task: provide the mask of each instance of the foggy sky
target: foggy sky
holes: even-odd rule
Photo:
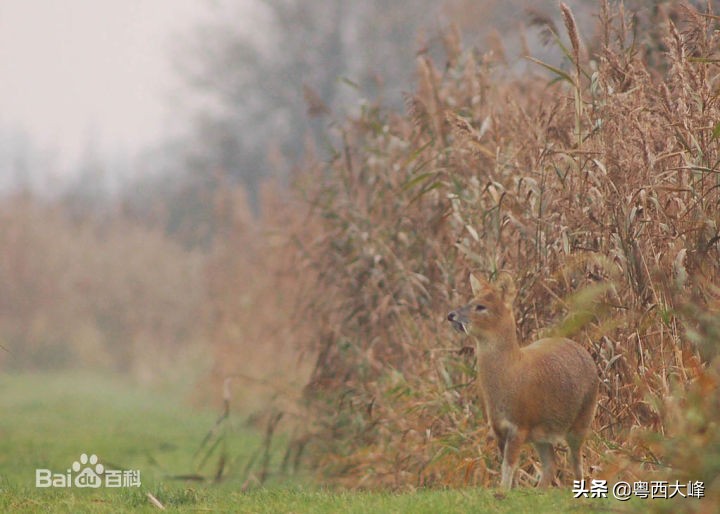
[[[167,110],[167,94],[172,92],[177,83],[170,62],[171,49],[178,35],[187,32],[203,9],[202,0],[0,0],[0,130],[21,129],[43,148],[57,150],[60,163],[71,164],[90,144],[101,146],[99,153],[135,150],[158,138],[171,120]]]

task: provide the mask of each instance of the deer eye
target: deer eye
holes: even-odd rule
[[[477,312],[481,312],[487,309],[486,308],[484,305],[478,304],[475,307],[475,311]]]

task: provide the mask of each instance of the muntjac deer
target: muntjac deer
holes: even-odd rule
[[[500,280],[493,284],[482,282],[471,276],[474,298],[472,302],[449,313],[447,318],[456,329],[468,335],[474,340],[478,369],[478,378],[487,417],[497,438],[502,459],[501,486],[506,489],[512,488],[521,448],[525,442],[532,442],[538,452],[542,465],[541,488],[550,485],[555,475],[554,444],[564,440],[568,444],[574,474],[578,480],[583,479],[582,446],[595,412],[599,382],[595,363],[586,350],[576,342],[563,338],[544,338],[521,348],[518,343],[512,307],[515,291],[511,278],[503,273]]]

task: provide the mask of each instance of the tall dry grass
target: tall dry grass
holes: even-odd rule
[[[233,214],[242,201],[220,194],[218,208],[227,228],[209,269],[213,316],[209,324],[217,348],[216,383],[230,376],[238,391],[266,407],[264,421],[271,436],[281,416],[293,420],[294,434],[284,464],[303,458],[325,481],[354,488],[495,485],[500,462],[478,401],[473,355],[445,321],[447,311],[469,297],[468,273],[513,272],[520,292],[514,306],[520,339],[527,342],[546,334],[566,334],[583,344],[595,359],[602,383],[598,411],[586,452],[587,472],[594,478],[660,476],[717,483],[718,353],[720,150],[718,15],[663,3],[641,27],[632,12],[602,3],[596,36],[580,33],[571,10],[561,6],[562,30],[549,19],[535,18],[567,58],[563,68],[536,61],[535,72],[519,75],[508,70],[499,45],[485,52],[463,47],[457,30],[443,38],[448,61],[436,64],[424,53],[417,58],[417,89],[406,97],[406,114],[367,101],[357,115],[331,127],[336,145],[329,161],[309,158],[294,175],[296,196],[268,195],[262,221]],[[528,449],[519,480],[532,485],[540,469]],[[299,385],[311,355],[310,377],[299,400]],[[258,376],[266,368],[276,370],[269,379]]]
[[[216,198],[214,216],[220,228],[206,262],[206,279],[208,290],[208,315],[198,320],[203,324],[206,339],[211,342],[216,357],[210,380],[202,394],[216,392],[229,385],[234,407],[245,411],[255,409],[262,413],[262,421],[280,411],[292,411],[309,373],[308,360],[303,358],[303,343],[312,337],[311,319],[303,317],[302,302],[306,289],[313,287],[312,273],[298,273],[296,235],[309,229],[307,216],[297,216],[303,209],[287,190],[268,182],[261,189],[263,212],[259,219],[251,214],[244,190],[238,187],[229,187],[219,192]]]
[[[305,396],[311,464],[334,482],[354,487],[493,484],[498,470],[497,456],[477,400],[473,359],[443,321],[447,310],[469,295],[468,272],[492,275],[503,269],[514,273],[519,291],[515,309],[521,341],[529,341],[547,332],[571,335],[592,353],[603,385],[587,458],[592,477],[637,476],[666,461],[641,435],[645,430],[670,437],[673,427],[663,406],[684,395],[689,384],[705,375],[706,360],[686,332],[698,323],[686,314],[689,306],[706,313],[718,299],[720,169],[718,87],[718,17],[685,6],[676,22],[659,10],[663,39],[634,40],[631,14],[604,4],[599,15],[599,36],[588,45],[566,6],[561,11],[568,39],[548,26],[565,52],[568,66],[560,69],[539,62],[538,72],[519,76],[506,72],[496,52],[463,49],[457,37],[444,38],[448,62],[434,63],[426,55],[418,58],[418,86],[407,98],[407,115],[368,102],[359,115],[336,127],[339,144],[330,162],[306,166],[296,179],[299,192],[309,205],[309,231],[299,227],[299,273],[314,277],[302,295],[303,319],[311,323],[301,342],[317,356]],[[528,458],[519,481],[532,484],[538,467]]]
[[[88,216],[75,220],[69,207],[61,201],[48,201],[26,193],[4,196],[0,208],[0,343],[0,366],[4,369],[42,369],[87,368],[127,372],[145,381],[152,381],[162,377],[186,355],[190,347],[198,344],[203,335],[196,320],[202,316],[206,298],[204,282],[204,259],[200,252],[187,250],[160,231],[128,220],[118,214],[101,221]]]

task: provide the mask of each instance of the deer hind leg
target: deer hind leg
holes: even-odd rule
[[[553,483],[555,475],[555,467],[554,450],[551,443],[543,442],[535,442],[534,445],[539,455],[542,466],[542,475],[538,485],[541,488],[546,488]]]
[[[571,463],[574,475],[576,480],[583,480],[583,461],[582,450],[583,438],[572,435],[568,435],[567,440],[570,452]]]
[[[501,487],[507,490],[512,489],[514,475],[517,468],[520,452],[522,445],[525,441],[527,434],[525,431],[509,430],[504,439],[505,441],[503,455],[503,460],[501,468]]]
[[[504,433],[500,434],[496,434],[498,449],[501,461],[504,457],[504,452],[505,448],[506,438]]]
[[[571,462],[576,481],[584,479],[583,470],[583,464],[582,447],[588,432],[595,413],[596,405],[595,395],[592,395],[585,403],[567,435],[567,441],[570,452]]]

